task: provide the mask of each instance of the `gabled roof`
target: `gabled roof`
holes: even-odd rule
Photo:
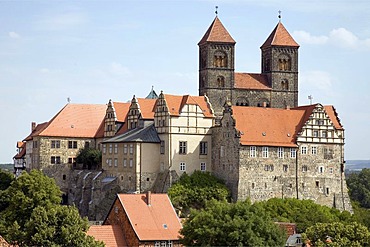
[[[123,247],[127,246],[127,245],[124,239],[123,234],[120,228],[120,226],[116,225],[92,225],[87,232],[87,235],[94,237],[95,239],[99,241],[103,241],[106,247]]]
[[[198,105],[202,111],[205,117],[213,117],[210,107],[206,100],[206,96],[195,96],[185,95],[181,96],[175,95],[170,95],[164,94],[164,99],[166,100],[168,108],[170,115],[175,116],[179,116],[183,108],[186,104],[193,105]]]
[[[271,90],[271,87],[269,87],[268,80],[267,76],[262,74],[246,73],[234,73],[234,79],[235,83],[234,87],[237,88],[246,89],[267,90]]]
[[[18,141],[16,147],[19,148],[23,148],[25,146],[25,142],[21,141]]]
[[[39,136],[67,137],[79,137],[94,138],[96,135],[103,119],[104,119],[106,111],[106,104],[67,104],[61,111],[50,120],[45,128],[38,133]]]
[[[116,116],[118,122],[125,122],[129,109],[131,103],[129,102],[124,103],[122,102],[113,102],[113,106],[115,110]]]
[[[236,42],[235,41],[228,32],[221,22],[217,16],[216,16],[212,23],[198,44],[199,45],[208,42],[226,43],[230,43],[235,44]]]
[[[154,119],[154,109],[156,101],[156,99],[150,99],[142,98],[138,98],[138,103],[140,107],[141,113],[142,118],[145,119]]]
[[[13,158],[16,159],[20,159],[24,157],[26,153],[26,148],[24,148],[26,147],[22,148],[20,152],[16,154]]]
[[[160,143],[160,140],[153,124],[150,125],[142,128],[137,128],[127,131],[124,133],[120,135],[118,135],[104,141],[104,143],[111,143],[130,142],[134,142],[155,143]]]
[[[329,117],[333,123],[334,127],[337,129],[342,130],[343,128],[342,124],[340,122],[340,118],[339,120],[338,115],[335,109],[332,105],[327,105],[329,106],[324,106],[324,108]]]
[[[157,99],[158,97],[157,93],[154,91],[154,87],[152,85],[152,88],[150,92],[146,97],[146,99]]]
[[[236,129],[241,132],[240,141],[241,145],[269,146],[296,147],[295,138],[297,134],[302,128],[301,121],[305,114],[305,110],[289,110],[274,108],[254,107],[232,106],[233,116],[236,122]]]
[[[281,22],[279,22],[274,29],[267,39],[261,47],[261,48],[273,46],[284,46],[295,47],[299,47],[299,45],[293,38],[289,33]]]
[[[28,141],[33,139],[33,137],[38,136],[41,131],[45,129],[48,125],[49,122],[46,122],[36,125],[35,129],[30,133],[30,135],[25,138],[24,141]]]
[[[160,240],[179,240],[179,231],[182,227],[178,217],[167,194],[154,194],[150,193],[150,204],[147,203],[147,195],[143,194],[118,194],[117,196],[137,236],[141,241]]]

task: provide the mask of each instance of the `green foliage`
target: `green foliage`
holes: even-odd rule
[[[266,211],[275,221],[288,222],[297,223],[297,232],[304,232],[306,228],[315,224],[316,223],[345,222],[349,222],[353,220],[350,213],[346,211],[342,212],[336,209],[321,205],[317,204],[310,200],[300,200],[292,198],[282,199],[277,198],[273,198],[267,201],[258,202]]]
[[[321,247],[325,246],[346,247],[359,247],[370,246],[370,233],[368,229],[364,226],[360,224],[355,222],[350,224],[346,224],[338,222],[332,223],[318,223],[312,226],[307,228],[306,232],[302,235],[304,239],[309,239],[313,246]]]
[[[83,232],[87,230],[87,220],[80,218],[76,209],[74,208],[60,205],[61,199],[61,191],[52,179],[44,175],[41,171],[34,170],[29,173],[24,173],[10,184],[6,190],[2,191],[1,197],[0,220],[0,233],[8,242],[22,246],[101,246],[99,243],[94,241]]]
[[[176,183],[169,189],[168,194],[172,202],[175,207],[182,210],[186,214],[190,212],[190,208],[199,209],[204,208],[207,201],[213,199],[225,201],[229,198],[230,193],[228,189],[223,182],[223,181],[213,176],[208,172],[196,171],[190,176],[185,173],[181,176],[178,182]]]
[[[225,201],[210,200],[207,204],[205,208],[200,210],[196,210],[192,209],[189,217],[184,223],[181,231],[182,237],[181,242],[187,246],[283,246],[286,236],[284,232],[275,224],[271,220],[265,213],[262,207],[256,205],[252,205],[249,201],[233,203],[229,203]]]
[[[10,185],[11,183],[14,179],[14,175],[9,172],[5,171],[4,171],[0,169],[0,191],[7,189]]]
[[[352,204],[354,212],[353,216],[354,220],[355,221],[369,228],[370,230],[370,209],[360,207],[359,203],[357,202],[353,202]]]
[[[351,200],[359,202],[361,206],[362,207],[370,209],[370,169],[363,169],[360,173],[356,173],[350,174],[348,178],[346,179],[348,188],[349,188],[349,193]]]
[[[84,148],[79,150],[79,151],[76,157],[76,162],[82,164],[87,165],[89,169],[96,167],[100,164],[101,164],[102,158],[102,154],[100,150],[94,148],[86,147]]]

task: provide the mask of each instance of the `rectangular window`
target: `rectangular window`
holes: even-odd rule
[[[118,161],[116,157],[114,160],[114,166],[117,167],[118,165]]]
[[[284,158],[284,148],[283,147],[279,147],[278,150],[278,157],[280,158]]]
[[[221,146],[220,149],[220,157],[224,157],[224,146]]]
[[[160,145],[160,154],[165,154],[165,141],[161,140]]]
[[[77,141],[68,141],[68,148],[71,149],[77,149]]]
[[[256,146],[250,146],[250,157],[255,158],[256,156]]]
[[[134,159],[130,158],[129,163],[130,168],[134,167],[133,166],[133,160]]]
[[[290,148],[290,158],[296,158],[296,149],[294,148]]]
[[[311,147],[311,151],[312,155],[317,155],[317,147],[315,146],[313,147]]]
[[[118,144],[114,144],[114,153],[117,154],[118,152]]]
[[[319,137],[319,131],[318,130],[314,130],[313,133],[313,137]]]
[[[206,171],[206,163],[205,162],[201,162],[200,165],[200,170],[202,171]]]
[[[333,167],[329,167],[329,173],[332,174],[333,172]]]
[[[51,156],[51,164],[60,164],[61,163],[60,156]]]
[[[133,144],[130,144],[129,149],[130,154],[133,154],[133,150],[134,150]]]
[[[33,141],[33,145],[32,143],[33,147],[33,148],[37,148],[38,146],[38,145],[37,141]]]
[[[124,148],[123,151],[124,149],[124,154],[127,154],[128,149],[127,148],[127,144],[124,144]]]
[[[179,154],[186,154],[187,152],[187,142],[185,141],[180,141],[179,144]]]
[[[264,158],[268,158],[269,156],[268,151],[268,147],[262,147],[262,157]]]
[[[302,146],[301,149],[301,153],[302,155],[306,155],[307,153],[307,147],[306,146]]]
[[[324,138],[328,137],[327,136],[327,131],[322,131],[321,136]]]
[[[324,168],[325,167],[321,166],[319,168],[319,173],[324,173]]]
[[[123,166],[126,167],[127,167],[127,161],[126,157],[123,161]]]
[[[324,148],[324,159],[330,160],[333,159],[334,155],[333,149],[329,148]]]
[[[51,148],[60,148],[60,140],[52,140],[51,143]]]
[[[106,144],[103,144],[103,154],[106,154]]]
[[[90,142],[89,141],[85,141],[85,145],[84,146],[85,148],[89,148],[90,146]]]
[[[112,164],[112,159],[109,159],[109,162],[108,164],[111,168]]]
[[[206,142],[200,142],[200,155],[207,155],[208,151],[208,143]]]
[[[185,162],[181,162],[180,165],[180,171],[186,171],[186,166]]]
[[[68,158],[68,163],[71,164],[75,164],[76,163],[75,158],[71,157]]]
[[[288,165],[283,165],[283,172],[288,172]]]
[[[112,144],[109,144],[109,154],[112,154]]]

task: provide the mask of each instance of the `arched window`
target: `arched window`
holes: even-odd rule
[[[221,88],[225,87],[225,78],[222,76],[218,76],[217,79],[217,83],[218,87],[223,87]]]
[[[214,54],[214,58],[213,63],[214,67],[227,67],[228,62],[227,60],[227,56],[225,52],[221,51],[216,51]]]
[[[281,81],[281,89],[284,90],[289,90],[289,85],[288,80],[285,79]]]
[[[249,106],[249,103],[247,99],[245,98],[247,97],[238,97],[236,103],[237,106]]]
[[[270,107],[270,102],[265,98],[262,99],[261,98],[257,104],[258,107]]]
[[[279,56],[278,61],[279,70],[282,71],[290,71],[291,69],[291,61],[290,56],[286,55],[287,54],[283,54]]]

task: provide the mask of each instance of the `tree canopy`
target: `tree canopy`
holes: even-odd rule
[[[182,210],[186,214],[190,212],[190,208],[199,209],[204,208],[207,201],[213,199],[225,201],[229,199],[230,193],[228,189],[223,182],[223,181],[215,177],[208,172],[195,171],[192,175],[188,175],[185,173],[180,177],[179,181],[174,184],[168,191],[168,194],[175,208]]]
[[[360,204],[360,206],[365,208],[370,209],[370,169],[361,169],[363,170],[359,173],[354,173],[350,174],[346,180],[347,181],[347,185],[349,189],[349,195],[351,199],[351,200],[356,201]]]
[[[359,247],[370,246],[370,233],[368,229],[364,226],[356,222],[350,224],[346,224],[339,222],[334,222],[332,223],[317,223],[312,226],[307,228],[306,232],[302,235],[304,239],[309,239],[312,245],[318,247],[328,246],[343,247]]]
[[[100,163],[101,165],[102,155],[102,154],[100,150],[93,148],[89,147],[85,147],[85,148],[79,150],[79,151],[76,157],[76,162],[85,165],[83,166],[87,166],[88,169],[91,169],[99,166]]]
[[[315,223],[348,222],[353,221],[351,214],[349,212],[345,211],[342,212],[336,209],[314,203],[312,200],[300,200],[293,198],[280,199],[278,198],[273,198],[267,201],[258,202],[256,203],[262,206],[274,221],[288,222],[297,223],[297,232],[304,232],[306,228],[315,224]]]
[[[29,173],[24,173],[11,183],[11,184],[6,190],[2,191],[0,202],[0,233],[8,242],[22,246],[101,246],[101,243],[95,241],[84,233],[88,227],[87,220],[80,217],[77,210],[73,207],[61,206],[61,191],[52,179],[46,176],[41,171],[33,170]],[[85,245],[81,243],[90,243]]]
[[[232,203],[221,201],[211,200],[206,203],[206,208],[199,210],[192,209],[189,217],[184,223],[181,231],[182,237],[181,242],[187,246],[283,246],[286,238],[285,232],[276,225],[260,206],[256,205],[252,205],[249,201]]]
[[[0,191],[7,189],[10,185],[11,183],[14,179],[14,175],[9,172],[3,171],[1,168],[0,170]]]

